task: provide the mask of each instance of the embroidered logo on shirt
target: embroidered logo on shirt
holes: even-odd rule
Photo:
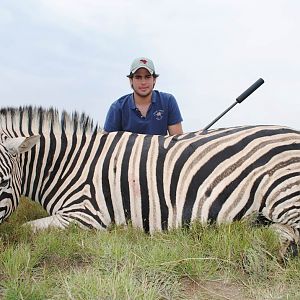
[[[158,110],[154,112],[153,115],[155,116],[156,120],[161,120],[163,118],[164,110]]]

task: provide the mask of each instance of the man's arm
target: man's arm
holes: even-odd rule
[[[183,134],[182,124],[182,120],[183,120],[180,112],[179,107],[176,100],[174,96],[170,94],[169,97],[168,106],[168,124],[172,124],[173,125],[168,125],[168,131],[169,135]]]
[[[180,123],[176,123],[178,124],[170,125],[168,127],[169,136],[170,135],[183,134],[182,124]]]
[[[121,131],[122,130],[121,115],[121,111],[118,107],[115,101],[110,107],[108,113],[107,113],[105,122],[103,128],[103,132],[107,132],[106,133],[110,132]]]

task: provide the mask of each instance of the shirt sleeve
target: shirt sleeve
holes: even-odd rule
[[[168,118],[168,126],[178,124],[176,123],[180,123],[183,121],[179,107],[175,98],[173,95],[170,95],[169,101]]]
[[[122,129],[122,116],[121,111],[118,107],[116,103],[113,103],[110,107],[108,112],[106,118],[104,126],[104,130],[107,132],[121,131]]]

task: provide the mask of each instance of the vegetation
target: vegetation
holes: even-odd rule
[[[221,226],[203,226],[196,224],[190,229],[181,229],[155,234],[151,236],[133,228],[113,227],[107,232],[92,230],[83,230],[73,226],[65,230],[53,229],[34,233],[27,227],[19,225],[29,220],[44,216],[46,214],[39,206],[28,200],[22,199],[21,204],[12,217],[0,227],[0,299],[124,299],[300,299],[300,258],[288,259],[285,266],[277,262],[278,238],[267,228],[253,227],[247,222],[234,223]]]

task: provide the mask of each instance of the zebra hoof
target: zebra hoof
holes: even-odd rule
[[[296,257],[298,257],[299,253],[299,245],[293,241],[291,242],[286,242],[286,244],[281,246],[280,250],[279,251],[279,263],[285,266],[287,265],[288,261]]]
[[[293,257],[297,257],[299,255],[299,251],[298,246],[295,242],[291,242],[287,250],[288,254],[289,254]]]

